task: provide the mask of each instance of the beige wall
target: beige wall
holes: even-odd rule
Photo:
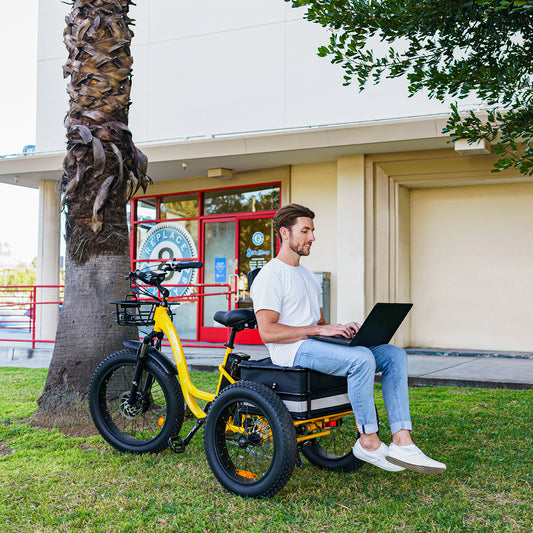
[[[302,259],[302,264],[313,271],[323,271],[332,273],[331,286],[331,321],[336,321],[337,313],[337,290],[338,282],[336,273],[337,269],[336,241],[337,229],[337,211],[336,207],[337,189],[337,162],[329,162],[320,164],[296,165],[291,168],[291,201],[307,206],[315,212],[315,234],[316,240],[313,244],[310,256]]]
[[[412,345],[417,346],[474,349],[531,351],[533,344],[533,329],[531,325],[531,303],[533,299],[533,284],[531,280],[531,266],[533,262],[533,183],[411,190],[411,293],[415,306],[412,313]]]
[[[310,165],[296,165],[291,168],[291,201],[307,206],[315,212],[315,234],[316,240],[313,245],[311,255],[303,260],[308,268],[317,271],[323,271],[336,272],[336,248],[335,237],[337,230],[336,206],[337,188],[337,166],[335,162]]]
[[[365,243],[365,288],[368,308],[378,301],[412,301],[415,306],[393,341],[402,346],[410,346],[505,351],[532,351],[533,335],[528,314],[532,293],[529,272],[533,254],[531,232],[533,225],[533,192],[531,180],[511,170],[500,173],[492,172],[496,156],[463,156],[450,149],[442,150],[368,155],[365,161]]]
[[[256,184],[275,182],[281,182],[281,188],[282,202],[287,203],[290,199],[290,168],[286,166],[275,168],[236,173],[233,178],[220,179],[201,176],[161,181],[154,182],[147,190],[146,195],[140,191],[136,196],[153,196],[183,192],[187,192],[214,189],[220,189],[245,186]],[[150,174],[150,168],[148,168],[148,174]]]
[[[337,162],[337,218],[338,222],[337,241],[337,274],[338,278],[337,297],[338,322],[344,323],[351,321],[362,322],[366,315],[365,272],[366,267],[365,248],[365,159],[364,155],[340,157]]]
[[[364,282],[365,260],[365,171],[363,155],[341,157],[336,162],[292,166],[291,171],[291,201],[307,205],[315,211],[316,240],[311,255],[303,260],[303,264],[314,271],[326,271],[332,273],[331,288],[331,322],[363,321],[365,314],[365,297]]]

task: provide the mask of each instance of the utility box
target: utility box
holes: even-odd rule
[[[331,283],[331,272],[314,272],[320,285],[322,306],[325,321],[330,323],[331,313],[331,291],[330,287]]]

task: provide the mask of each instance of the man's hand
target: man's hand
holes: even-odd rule
[[[279,313],[271,310],[259,310],[256,314],[257,322],[261,338],[264,343],[290,343],[307,339],[307,335],[319,335],[330,336],[341,335],[347,338],[353,338],[361,326],[356,322],[352,322],[345,324],[327,324],[324,320],[321,312],[321,318],[317,325],[304,326],[298,327],[279,324]]]
[[[347,338],[353,338],[360,328],[362,326],[356,322],[351,322],[346,324],[325,324],[320,326],[320,331],[319,335],[328,336],[332,336],[341,335]]]

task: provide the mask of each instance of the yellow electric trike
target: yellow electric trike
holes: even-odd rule
[[[302,454],[313,465],[330,470],[353,471],[365,464],[353,456],[352,447],[357,438],[356,424],[346,393],[346,379],[327,375],[301,368],[287,368],[273,365],[269,359],[253,362],[247,354],[234,351],[235,337],[243,329],[257,327],[253,309],[240,309],[216,312],[214,319],[231,330],[222,362],[216,393],[212,394],[196,388],[191,379],[183,347],[173,322],[169,302],[170,291],[163,286],[167,274],[202,267],[202,262],[169,260],[157,269],[137,270],[129,274],[132,291],[122,302],[115,302],[117,324],[153,327],[141,340],[126,341],[124,349],[108,356],[95,370],[89,389],[89,405],[92,418],[101,435],[111,446],[120,451],[138,453],[160,452],[168,447],[177,452],[183,452],[195,433],[204,425],[204,449],[212,472],[224,488],[238,495],[255,498],[272,496],[285,486]],[[197,420],[193,427],[183,439],[180,434],[187,406]],[[174,359],[174,363],[160,351],[164,335],[168,338]],[[202,408],[197,400],[207,402]]]

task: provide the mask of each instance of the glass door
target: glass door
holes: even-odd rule
[[[238,223],[238,237],[239,241],[238,252],[238,266],[237,271],[238,287],[236,308],[249,308],[253,307],[248,284],[247,274],[256,268],[260,268],[276,255],[276,247],[277,241],[272,218],[239,218]],[[252,344],[258,344],[262,343],[257,329],[241,331],[236,338],[239,343]]]
[[[214,221],[204,222],[203,229],[204,233],[203,276],[203,285],[202,308],[200,320],[200,341],[227,342],[227,329],[214,321],[213,317],[215,312],[229,309],[227,296],[222,293],[227,293],[230,288],[235,291],[236,265],[236,221],[234,217],[228,219],[218,219]]]
[[[273,219],[269,218],[243,218],[238,221],[238,232],[239,236],[238,259],[239,293],[238,304],[238,308],[252,307],[252,303],[249,296],[249,290],[247,282],[247,274],[251,271],[257,268],[261,268],[276,255],[275,251],[276,239],[275,231],[273,225]]]
[[[252,304],[247,279],[248,272],[256,268],[260,268],[275,256],[277,242],[272,218],[244,215],[230,217],[226,217],[212,221],[203,221],[203,295],[201,299],[200,328],[200,341],[211,342],[224,342],[228,340],[229,330],[214,321],[213,317],[216,311],[238,308],[251,308]],[[239,332],[236,342],[242,344],[261,344],[261,340],[257,329]],[[229,303],[226,294],[229,288],[233,292]]]

